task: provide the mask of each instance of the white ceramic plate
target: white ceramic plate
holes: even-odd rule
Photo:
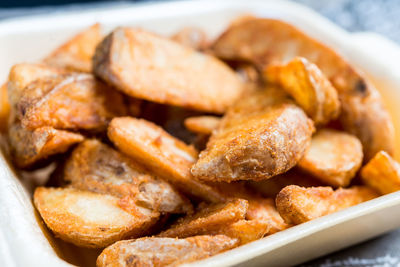
[[[396,104],[400,102],[400,49],[393,43],[378,35],[367,33],[351,34],[339,28],[307,8],[285,1],[191,1],[138,5],[128,4],[82,12],[65,13],[48,16],[38,16],[0,22],[0,79],[5,79],[11,66],[16,63],[37,61],[47,54],[54,48],[79,30],[96,22],[103,23],[107,31],[118,25],[135,25],[166,35],[170,34],[184,26],[198,26],[206,30],[211,36],[215,36],[225,28],[231,19],[249,13],[261,16],[278,18],[288,21],[309,34],[334,48],[342,54],[351,62],[365,71],[381,92],[392,114],[397,132],[400,133],[400,113],[396,111]],[[192,266],[229,266],[234,265],[257,266],[286,266],[300,263],[362,241],[400,227],[400,192],[378,198],[345,210],[299,225],[265,238],[194,264]],[[30,187],[18,179],[2,156],[0,160],[0,266],[69,266],[62,258],[76,264],[88,266],[94,263],[95,251],[83,249],[78,250],[67,244],[52,237],[36,218],[36,214],[32,205]],[[400,135],[397,135],[397,147],[400,147]]]

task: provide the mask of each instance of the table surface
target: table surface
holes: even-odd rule
[[[373,31],[381,34],[400,44],[400,1],[394,0],[360,0],[356,1],[348,0],[337,0],[333,1],[325,0],[295,0],[293,1],[307,5],[334,22],[349,31]],[[400,266],[400,229],[371,240],[337,252],[301,265],[309,267],[314,266],[328,267],[351,266],[380,266],[384,267],[393,266]],[[21,7],[21,5],[33,5],[38,3],[42,3],[46,4],[58,1],[44,0],[22,0],[17,2],[20,7],[16,8],[9,8],[15,4],[15,0],[5,0],[0,2],[0,20],[7,18],[35,14],[41,14],[57,12],[68,10],[91,8],[94,6],[105,5],[110,3],[93,3],[35,7]],[[59,3],[64,3],[69,1],[58,0]],[[117,2],[123,1],[113,1],[113,5]]]

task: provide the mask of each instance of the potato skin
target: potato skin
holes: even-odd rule
[[[317,218],[358,204],[365,201],[375,198],[379,196],[375,191],[368,187],[364,186],[356,186],[346,189],[340,188],[334,191],[331,187],[314,187],[306,188],[294,185],[290,185],[282,189],[276,198],[276,205],[280,214],[287,224],[300,224]]]
[[[234,72],[221,61],[211,56],[199,53],[190,48],[148,32],[137,29],[120,27],[115,30],[104,39],[97,48],[93,61],[93,71],[99,77],[130,96],[159,103],[179,106],[209,112],[222,113],[239,97],[242,91],[242,84]]]
[[[156,267],[169,266],[175,266],[203,259],[233,248],[238,245],[238,240],[222,235],[206,235],[202,236],[197,236],[184,239],[152,237],[149,237],[132,240],[120,241],[110,246],[103,251],[98,258],[96,264],[99,267],[106,267],[152,266]]]
[[[43,60],[44,63],[50,66],[68,69],[72,71],[85,72],[89,73],[92,69],[92,58],[95,52],[96,47],[103,37],[101,33],[101,26],[97,23],[86,29],[74,36],[52,52],[52,53]]]
[[[322,183],[336,187],[344,187],[348,186],[361,166],[363,158],[362,146],[359,140],[354,136],[347,133],[329,129],[322,129],[313,136],[311,141],[311,145],[305,155],[298,163],[298,167],[314,176],[315,178],[319,179]]]
[[[37,187],[33,198],[35,206],[48,227],[59,237],[66,241],[82,247],[99,248],[104,247],[124,238],[145,235],[147,229],[157,221],[159,215],[153,213],[149,210],[142,208],[133,209],[133,207],[128,211],[121,207],[118,198],[112,196],[99,194],[68,188],[51,188]]]
[[[282,63],[296,56],[303,57],[317,65],[338,91],[341,104],[341,113],[339,119],[345,130],[359,138],[363,145],[365,161],[369,161],[378,151],[383,150],[390,154],[394,153],[394,128],[391,118],[382,101],[380,94],[367,78],[330,48],[311,38],[292,26],[279,20],[259,18],[248,18],[234,24],[216,40],[213,46],[214,54],[225,59],[239,59],[249,61],[257,65],[262,69],[269,65]]]
[[[362,168],[360,174],[363,182],[369,186],[373,188],[382,194],[388,194],[400,190],[400,164],[384,151],[380,151]]]
[[[169,184],[144,169],[134,161],[128,158],[106,145],[97,140],[93,139],[84,141],[73,150],[64,167],[64,178],[72,187],[83,190],[86,190],[98,193],[111,195],[131,201],[137,205],[161,213],[191,213],[193,208],[190,201],[185,198]]]
[[[268,88],[251,93],[231,107],[223,117],[218,129],[213,132],[205,150],[200,153],[198,160],[191,169],[193,176],[206,181],[260,180],[269,178],[287,171],[294,166],[303,155],[310,142],[314,127],[312,122],[301,109],[292,102],[283,91],[275,88]]]

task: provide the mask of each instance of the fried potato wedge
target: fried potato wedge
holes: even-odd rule
[[[380,151],[362,168],[360,173],[363,182],[367,185],[373,188],[382,194],[388,194],[400,190],[400,164],[384,151]]]
[[[114,144],[120,151],[129,156],[171,183],[188,195],[195,196],[201,199],[212,202],[220,202],[226,199],[212,187],[201,182],[194,178],[190,173],[190,168],[197,158],[197,151],[192,147],[173,137],[158,126],[145,120],[125,117],[115,118],[111,121],[108,130],[108,136]]]
[[[180,44],[191,48],[195,50],[204,50],[209,47],[209,43],[208,38],[206,34],[202,29],[195,27],[185,27],[177,32],[173,35],[171,37],[172,40],[179,43]]]
[[[281,191],[276,198],[276,205],[280,214],[287,224],[300,224],[317,218],[358,204],[365,201],[375,198],[379,196],[375,191],[368,187],[364,186],[356,186],[346,189],[340,188],[334,191],[331,187],[315,187],[305,188],[294,185],[290,185],[281,190]]]
[[[24,90],[24,94],[18,104],[18,115],[23,125],[29,129],[34,129],[45,126],[50,126],[59,129],[71,129],[76,130],[81,129],[99,131],[105,129],[108,123],[113,117],[118,116],[125,115],[127,110],[124,104],[122,95],[118,92],[98,81],[91,74],[82,74],[72,73],[53,77],[40,79],[29,84]]]
[[[198,160],[191,169],[193,176],[206,181],[261,180],[286,172],[298,162],[304,154],[306,149],[309,145],[314,128],[313,124],[303,111],[290,100],[282,90],[273,87],[254,92],[244,97],[229,109],[222,119],[220,125],[212,134],[205,150],[200,153]]]
[[[64,179],[69,182],[72,187],[83,190],[88,190],[93,192],[112,195],[121,198],[127,198],[137,205],[161,213],[187,213],[193,210],[191,203],[180,195],[170,184],[156,177],[146,170],[141,167],[137,163],[97,140],[86,140],[74,149],[64,168]]]
[[[287,172],[280,175],[275,176],[269,179],[260,181],[251,181],[248,183],[249,187],[258,192],[261,193],[262,196],[275,199],[276,195],[285,187],[289,185],[296,185],[304,187],[320,186],[327,185],[322,183],[318,180],[314,178],[309,175],[299,171],[296,167]]]
[[[32,131],[24,128],[18,123],[13,123],[8,130],[8,139],[10,146],[10,152],[13,163],[19,168],[23,169],[32,167],[37,162],[45,159],[53,155],[66,152],[71,146],[84,140],[83,136],[79,134],[61,130],[58,130],[51,127],[44,127],[38,128]]]
[[[101,42],[96,51],[93,61],[94,73],[99,77],[123,92],[134,97],[160,103],[173,105],[210,112],[223,113],[240,95],[242,91],[242,83],[233,71],[221,61],[211,56],[205,55],[170,40],[142,30],[131,28],[117,28]]]
[[[59,47],[43,60],[43,62],[51,66],[65,68],[69,70],[81,72],[91,72],[92,68],[92,58],[95,52],[96,47],[104,37],[101,33],[101,28],[100,24],[95,24],[81,32],[76,35]]]
[[[176,266],[206,258],[235,247],[238,245],[238,240],[222,235],[209,236],[206,235],[202,236],[196,236],[183,239],[152,237],[133,240],[120,241],[106,248],[99,256],[96,263],[98,267],[152,266],[156,267],[169,266]]]
[[[115,197],[86,191],[82,191],[70,188],[49,188],[39,187],[35,190],[34,197],[34,203],[41,216],[48,227],[59,237],[78,246],[97,248],[104,247],[124,238],[141,236],[149,227],[157,221],[158,215],[147,209],[138,206],[133,213],[133,207],[130,208],[129,212],[120,207],[119,199]]]
[[[248,201],[241,199],[236,199],[225,203],[212,204],[205,207],[202,205],[197,213],[181,218],[168,229],[160,233],[158,236],[163,237],[172,237],[183,238],[191,236],[206,234],[215,233],[222,229],[228,225],[244,219],[248,208]]]
[[[212,131],[216,129],[217,128],[219,124],[221,119],[219,117],[213,116],[198,116],[196,117],[190,117],[184,120],[184,124],[187,129],[195,133],[209,135],[211,135]]]
[[[310,147],[302,159],[299,161],[298,166],[303,170],[311,174],[316,178],[320,180],[324,183],[336,187],[345,187],[349,185],[351,180],[361,166],[363,158],[362,146],[357,137],[347,133],[329,129],[322,129],[315,134],[312,138]]]
[[[278,20],[261,18],[249,18],[235,23],[217,39],[213,46],[214,54],[219,57],[230,60],[246,60],[257,65],[262,69],[269,65],[285,63],[297,56],[303,57],[317,65],[338,91],[341,104],[340,122],[346,131],[357,136],[362,143],[366,162],[382,149],[390,154],[394,153],[394,128],[391,118],[382,101],[380,94],[372,84],[357,70],[330,48],[313,39],[294,27],[284,22]]]
[[[7,82],[0,87],[0,131],[3,132],[7,130],[7,126],[10,112],[10,104],[8,98],[7,86]]]
[[[298,105],[303,108],[307,115],[313,120],[316,125],[323,125],[338,117],[340,110],[340,104],[337,91],[336,90],[315,64],[313,64],[306,59],[301,57],[296,57],[287,64],[285,65],[269,65],[264,71],[264,76],[268,82],[279,85],[282,88],[290,95],[293,97]]]

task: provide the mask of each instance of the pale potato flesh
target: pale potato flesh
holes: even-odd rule
[[[183,238],[191,236],[214,233],[219,231],[228,225],[244,219],[248,208],[248,201],[241,199],[236,199],[225,203],[213,204],[205,206],[206,205],[200,205],[198,212],[192,215],[189,215],[180,219],[168,229],[160,233],[158,236],[163,237],[168,237]]]
[[[40,79],[29,84],[24,90],[24,94],[18,104],[18,115],[23,125],[30,129],[34,129],[45,126],[50,126],[59,129],[69,129],[76,130],[81,129],[99,131],[106,129],[108,123],[113,117],[118,116],[125,115],[127,111],[121,94],[97,80],[90,74],[82,74],[72,73],[53,77]]]
[[[211,135],[212,131],[218,128],[221,119],[219,117],[213,116],[198,116],[196,117],[190,117],[184,120],[184,124],[186,128],[192,132],[199,134]]]
[[[154,214],[151,210],[141,207],[136,207],[135,211],[132,206],[128,211],[121,207],[119,201],[121,199],[111,196],[69,188],[49,188],[39,187],[35,190],[34,197],[34,203],[41,216],[48,227],[59,237],[78,246],[97,248],[108,246],[116,241],[130,237],[138,237],[145,233],[148,228],[156,222],[158,218],[158,214]]]
[[[213,202],[220,202],[226,200],[223,196],[210,186],[199,181],[190,174],[190,168],[197,158],[197,152],[194,148],[171,136],[160,127],[146,120],[127,117],[120,117],[112,120],[108,129],[108,137],[120,151],[134,159],[174,185],[186,194],[205,200]]]
[[[358,170],[361,166],[363,158],[362,146],[357,137],[347,133],[329,129],[322,129],[315,134],[312,138],[310,146],[303,158],[299,161],[298,166],[303,170],[311,174],[325,184],[337,187],[344,187],[348,186]]]
[[[184,263],[188,263],[206,258],[235,247],[238,245],[238,240],[222,235],[217,235],[213,236],[207,235],[202,236],[196,236],[183,239],[154,237],[150,237],[124,241],[120,241],[106,248],[100,255],[97,260],[97,267],[121,267],[144,266],[152,266],[156,267],[169,266],[177,266]]]
[[[330,187],[312,187],[306,188],[294,185],[290,185],[282,189],[276,198],[276,205],[280,214],[287,224],[300,224],[344,209],[372,199],[380,196],[373,190],[366,186],[356,186],[345,189],[341,188],[334,190]]]
[[[293,97],[298,105],[303,108],[309,117],[313,120],[316,125],[323,125],[338,117],[340,110],[340,104],[337,91],[336,90],[315,64],[313,64],[306,59],[301,57],[296,57],[285,65],[269,65],[264,71],[264,76],[268,82],[276,84],[280,86]]]
[[[199,28],[195,27],[185,27],[180,30],[171,36],[171,39],[176,42],[180,44],[191,48],[195,50],[199,50],[200,51],[205,49],[209,46],[209,42],[207,36],[205,32]]]
[[[106,145],[97,140],[86,140],[74,149],[64,168],[64,178],[74,188],[105,194],[113,195],[119,198],[124,198],[128,201],[132,201],[136,205],[145,207],[159,213],[186,213],[192,211],[191,203],[178,192],[168,183],[156,177],[135,162]]]
[[[345,130],[359,138],[363,145],[365,160],[369,160],[382,149],[390,154],[394,153],[394,127],[390,116],[384,105],[379,93],[367,78],[347,62],[338,54],[330,48],[306,35],[296,28],[282,21],[263,18],[247,18],[231,25],[216,41],[213,46],[214,54],[219,57],[231,60],[244,60],[254,63],[261,69],[270,65],[286,63],[297,56],[302,57],[317,65],[338,91],[341,106],[340,121]]]
[[[119,27],[105,38],[97,48],[93,61],[94,73],[99,77],[130,96],[159,103],[179,106],[209,112],[222,113],[239,97],[242,91],[242,83],[233,71],[221,61],[211,56],[203,54],[170,40],[145,31],[133,28],[125,28]]]
[[[400,190],[400,164],[384,151],[380,151],[362,168],[360,173],[363,182],[376,190],[382,194],[388,194]]]
[[[258,180],[267,179],[287,171],[294,166],[304,154],[310,142],[314,127],[312,122],[301,109],[290,100],[283,91],[272,87],[258,90],[250,93],[231,107],[223,117],[219,126],[212,134],[205,150],[200,153],[199,158],[191,170],[193,176],[205,181],[215,181]]]

